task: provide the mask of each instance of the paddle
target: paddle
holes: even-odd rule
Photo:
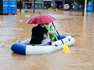
[[[69,53],[70,51],[70,50],[67,45],[65,45],[62,39],[60,39],[63,44],[63,46],[62,47],[65,53]],[[56,31],[60,38],[61,38],[59,33],[56,29]],[[52,25],[54,26],[55,30],[56,28],[53,22],[52,23]]]

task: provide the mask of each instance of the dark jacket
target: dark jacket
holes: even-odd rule
[[[35,27],[32,29],[32,35],[31,39],[30,44],[41,44],[42,41],[44,37],[44,34],[48,32],[48,30],[44,28],[43,28],[39,25]]]

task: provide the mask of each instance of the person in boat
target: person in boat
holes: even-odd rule
[[[38,24],[37,26],[33,27],[33,29],[32,29],[32,35],[31,36],[30,44],[44,44],[45,45],[46,44],[52,43],[50,42],[50,39],[46,39],[44,40],[44,34],[51,34],[54,33],[54,31],[49,31],[44,27],[44,24]],[[44,41],[45,41],[45,42]]]
[[[48,35],[48,34],[43,35],[47,38],[48,36],[51,40],[52,41],[57,40],[57,35],[56,30],[52,25],[46,24],[43,26],[49,31],[55,31],[53,33]]]
[[[49,34],[45,34],[44,37],[44,38],[48,38],[46,37],[50,38],[51,42],[54,41],[66,38],[67,35],[66,34],[64,35],[58,35],[55,28],[51,25],[47,24],[44,25],[44,26],[47,30],[51,31],[55,31],[53,33],[48,35]]]

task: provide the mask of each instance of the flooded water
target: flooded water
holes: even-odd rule
[[[49,54],[38,55],[34,55],[26,56],[12,53],[11,49],[10,49],[12,44],[20,40],[23,40],[31,37],[31,30],[34,25],[27,24],[25,23],[26,21],[29,17],[34,15],[35,14],[30,14],[26,15],[22,14],[21,15],[19,14],[16,16],[0,16],[0,70],[94,70],[94,51],[94,25],[94,13],[88,13],[86,19],[84,19],[81,12],[70,12],[66,11],[64,12],[60,11],[56,12],[50,11],[51,12],[44,11],[40,11],[41,13],[45,13],[49,14],[53,16],[57,19],[54,23],[57,29],[60,34],[67,34],[73,36],[76,40],[75,44],[71,47],[70,46],[71,52],[72,53],[66,54],[62,51],[64,50],[60,50]]]

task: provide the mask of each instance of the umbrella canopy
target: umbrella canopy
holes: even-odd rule
[[[47,14],[40,14],[32,17],[28,20],[27,21],[28,24],[45,24],[55,21],[53,20],[57,20],[55,18]]]

